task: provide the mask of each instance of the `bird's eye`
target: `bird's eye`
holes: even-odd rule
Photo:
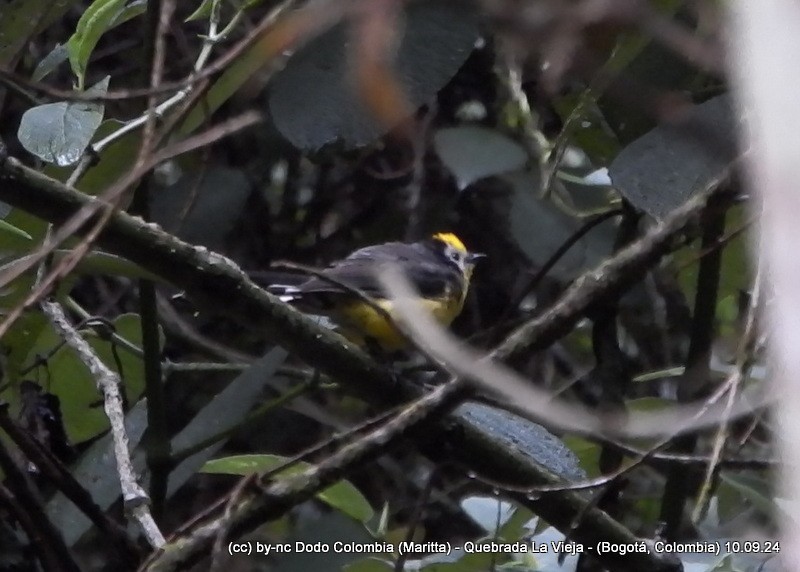
[[[449,258],[453,261],[457,263],[461,262],[461,253],[456,250],[450,250],[449,254]]]

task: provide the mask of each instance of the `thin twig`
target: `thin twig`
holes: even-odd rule
[[[41,562],[46,569],[56,572],[79,572],[79,568],[68,549],[60,533],[47,516],[41,499],[29,475],[16,464],[4,442],[0,442],[0,468],[3,472],[8,489],[0,484],[0,499],[14,514],[35,546]]]
[[[166,541],[150,513],[148,495],[139,484],[130,456],[128,439],[124,424],[123,400],[120,389],[120,380],[118,375],[107,367],[94,352],[91,347],[74,328],[66,316],[60,304],[52,301],[45,301],[41,303],[42,310],[62,337],[75,352],[80,361],[88,368],[103,395],[105,412],[110,422],[119,479],[126,508],[139,525],[147,540],[153,548],[160,548]]]
[[[347,444],[331,456],[310,467],[298,475],[282,478],[270,483],[270,475],[259,477],[248,490],[239,491],[239,501],[219,515],[213,515],[196,522],[188,529],[182,532],[160,552],[141,568],[150,572],[173,570],[179,565],[194,562],[203,554],[211,550],[221,530],[227,538],[240,534],[274,515],[283,514],[287,506],[293,506],[302,502],[363,463],[380,455],[415,427],[439,415],[453,406],[451,388],[443,384],[406,407],[357,441]]]
[[[758,336],[757,321],[757,316],[761,301],[761,294],[763,275],[763,266],[759,263],[755,278],[747,311],[744,329],[738,344],[734,370],[729,377],[731,384],[728,395],[728,400],[725,412],[714,438],[713,445],[703,482],[692,515],[692,522],[696,523],[703,517],[712,488],[713,480],[718,471],[723,449],[729,434],[730,411],[752,364]]]
[[[255,112],[246,112],[241,115],[155,154],[138,169],[133,169],[114,184],[101,196],[86,203],[63,224],[50,240],[46,241],[23,262],[5,270],[0,275],[0,284],[7,284],[35,265],[65,240],[75,234],[79,228],[94,216],[97,211],[102,211],[93,227],[75,247],[70,255],[64,257],[45,278],[25,299],[6,314],[0,326],[0,338],[24,311],[38,302],[53,286],[58,280],[70,272],[88,252],[100,232],[113,214],[124,193],[147,172],[161,162],[176,155],[210,143],[263,120],[261,115]],[[8,170],[26,171],[31,172],[24,164],[15,158],[8,158],[4,166]],[[52,181],[49,177],[37,173],[37,177]]]

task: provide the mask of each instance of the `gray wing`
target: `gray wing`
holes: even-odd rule
[[[441,264],[435,253],[418,244],[388,243],[358,249],[346,258],[324,270],[323,274],[340,283],[359,290],[370,296],[380,297],[384,294],[376,275],[376,269],[382,264],[390,262],[400,263],[413,261],[413,271],[410,277],[418,290],[425,296],[437,296],[443,294],[448,283],[452,283],[453,274],[458,273]],[[303,296],[310,294],[323,294],[334,295],[348,294],[347,290],[317,277],[313,277],[298,287],[298,293]]]

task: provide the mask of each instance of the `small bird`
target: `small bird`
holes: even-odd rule
[[[438,233],[427,239],[415,243],[392,242],[365,247],[355,251],[297,286],[271,285],[269,291],[306,312],[327,316],[336,324],[340,333],[355,343],[371,348],[376,346],[385,352],[394,352],[407,347],[407,340],[384,315],[355,292],[359,291],[368,297],[394,320],[398,319],[392,301],[387,298],[380,284],[377,273],[382,265],[392,263],[398,265],[418,291],[427,310],[444,326],[448,326],[462,311],[476,262],[485,255],[468,252],[462,241],[453,233]]]

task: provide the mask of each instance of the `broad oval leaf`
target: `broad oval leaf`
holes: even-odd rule
[[[729,96],[720,96],[693,107],[675,121],[655,128],[623,149],[609,167],[609,174],[617,190],[634,206],[657,218],[662,217],[685,202],[693,193],[701,190],[721,175],[738,154],[737,137],[738,122]]]
[[[456,409],[455,413],[464,423],[475,427],[505,447],[511,448],[528,457],[557,475],[567,479],[575,480],[585,478],[586,473],[581,467],[577,456],[565,445],[563,441],[542,426],[508,412],[477,403],[464,403]]]
[[[47,104],[31,108],[23,114],[17,136],[24,148],[44,161],[63,167],[77,163],[102,121],[104,113],[104,104],[97,102],[74,101]],[[106,93],[109,82],[109,75],[85,93],[90,94],[101,95]]]
[[[434,146],[440,158],[457,180],[459,188],[463,189],[475,181],[487,177],[507,173],[522,168],[526,163],[528,156],[522,146],[503,134],[488,128],[473,126],[440,129],[434,136]]]
[[[535,173],[517,172],[501,177],[513,187],[509,197],[508,214],[509,228],[515,242],[530,261],[537,266],[543,265],[583,224],[580,220],[564,212],[549,200],[537,196],[540,184]],[[563,255],[552,269],[551,274],[558,279],[564,281],[571,280],[584,269],[590,268],[599,263],[612,251],[615,232],[613,221],[608,220],[600,224],[587,235],[576,241],[568,251]]]
[[[387,126],[375,120],[365,108],[359,95],[351,86],[347,51],[348,31],[345,24],[340,24],[303,47],[290,58],[284,70],[275,77],[269,99],[269,105],[276,127],[296,147],[314,151],[338,140],[349,148],[364,146],[381,136],[388,130]],[[475,16],[467,6],[443,0],[410,3],[406,8],[405,31],[397,49],[394,68],[396,76],[412,106],[418,106],[430,100],[453,76],[471,53],[478,36]]]
[[[239,170],[221,167],[215,167],[199,173],[200,179],[193,174],[186,174],[175,184],[152,194],[151,210],[153,220],[166,230],[189,242],[213,248],[219,248],[224,237],[241,219],[241,215],[252,187],[246,176]]]

